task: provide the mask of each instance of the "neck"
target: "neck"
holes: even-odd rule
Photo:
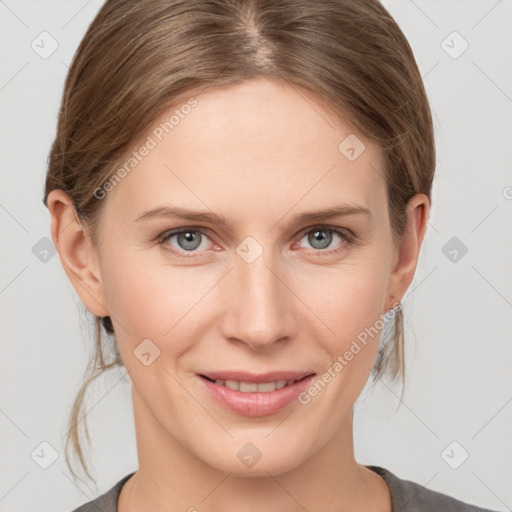
[[[270,512],[294,512],[306,510],[310,512],[375,511],[391,512],[389,489],[380,477],[354,460],[353,439],[353,409],[343,421],[336,432],[324,446],[311,457],[288,471],[272,474],[268,472],[259,476],[236,476],[229,472],[223,472],[203,462],[167,432],[146,407],[142,399],[133,391],[135,419],[139,464],[139,469],[123,486],[118,505],[119,512],[142,512],[146,510],[170,511],[179,510],[207,512],[219,511],[228,512],[253,512],[264,510]]]

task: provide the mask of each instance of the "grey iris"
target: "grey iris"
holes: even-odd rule
[[[325,248],[329,246],[332,240],[332,233],[324,230],[317,230],[311,232],[308,236],[308,242],[316,249],[321,249]],[[320,242],[318,246],[314,246],[316,242]]]

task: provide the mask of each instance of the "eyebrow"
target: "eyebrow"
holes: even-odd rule
[[[154,209],[145,211],[135,219],[135,222],[154,218],[177,217],[193,222],[203,222],[221,226],[230,230],[229,222],[224,217],[213,212],[192,210],[180,207],[172,206],[162,206]],[[337,205],[333,207],[315,211],[305,212],[295,215],[292,219],[292,223],[299,224],[308,222],[325,220],[330,218],[362,214],[371,217],[371,211],[363,205],[351,203],[352,204]]]

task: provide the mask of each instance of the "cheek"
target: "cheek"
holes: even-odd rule
[[[144,339],[153,340],[160,350],[171,356],[186,350],[187,340],[183,333],[193,328],[191,324],[193,319],[203,316],[204,302],[201,298],[207,295],[218,280],[218,275],[213,272],[203,272],[198,268],[174,267],[166,263],[164,258],[155,257],[156,248],[146,252],[117,251],[105,257],[102,266],[102,275],[105,294],[114,325],[118,324],[118,343],[132,346],[132,350]]]
[[[306,303],[312,305],[312,309],[334,333],[330,332],[338,349],[355,338],[367,328],[371,328],[380,317],[385,302],[388,276],[385,264],[367,261],[356,263],[335,269],[331,268],[318,273],[310,279],[306,278],[302,281],[300,292]]]
[[[309,303],[314,305],[313,309],[323,321],[333,332],[329,331],[320,339],[327,356],[322,378],[334,384],[328,384],[325,404],[340,403],[349,404],[356,400],[370,375],[378,350],[382,327],[382,310],[385,300],[388,276],[385,263],[374,259],[370,261],[362,262],[331,272],[329,276],[317,276],[316,285],[310,287]],[[338,412],[343,413],[342,406]]]

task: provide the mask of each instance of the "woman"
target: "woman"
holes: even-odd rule
[[[108,0],[94,19],[77,51],[67,77],[55,141],[51,151],[44,201],[51,213],[52,235],[64,268],[86,308],[96,316],[97,336],[93,368],[74,405],[69,439],[87,470],[77,434],[77,420],[87,385],[110,366],[122,365],[130,376],[140,468],[76,511],[253,510],[477,511],[484,510],[401,479],[383,467],[359,465],[353,456],[353,405],[371,374],[374,381],[386,374],[395,379],[404,375],[401,301],[413,278],[429,214],[435,165],[435,148],[430,108],[413,54],[399,27],[377,0],[147,1]],[[110,363],[104,359],[101,326],[111,338],[116,356]],[[386,340],[380,336],[387,321],[394,321],[394,336]]]

